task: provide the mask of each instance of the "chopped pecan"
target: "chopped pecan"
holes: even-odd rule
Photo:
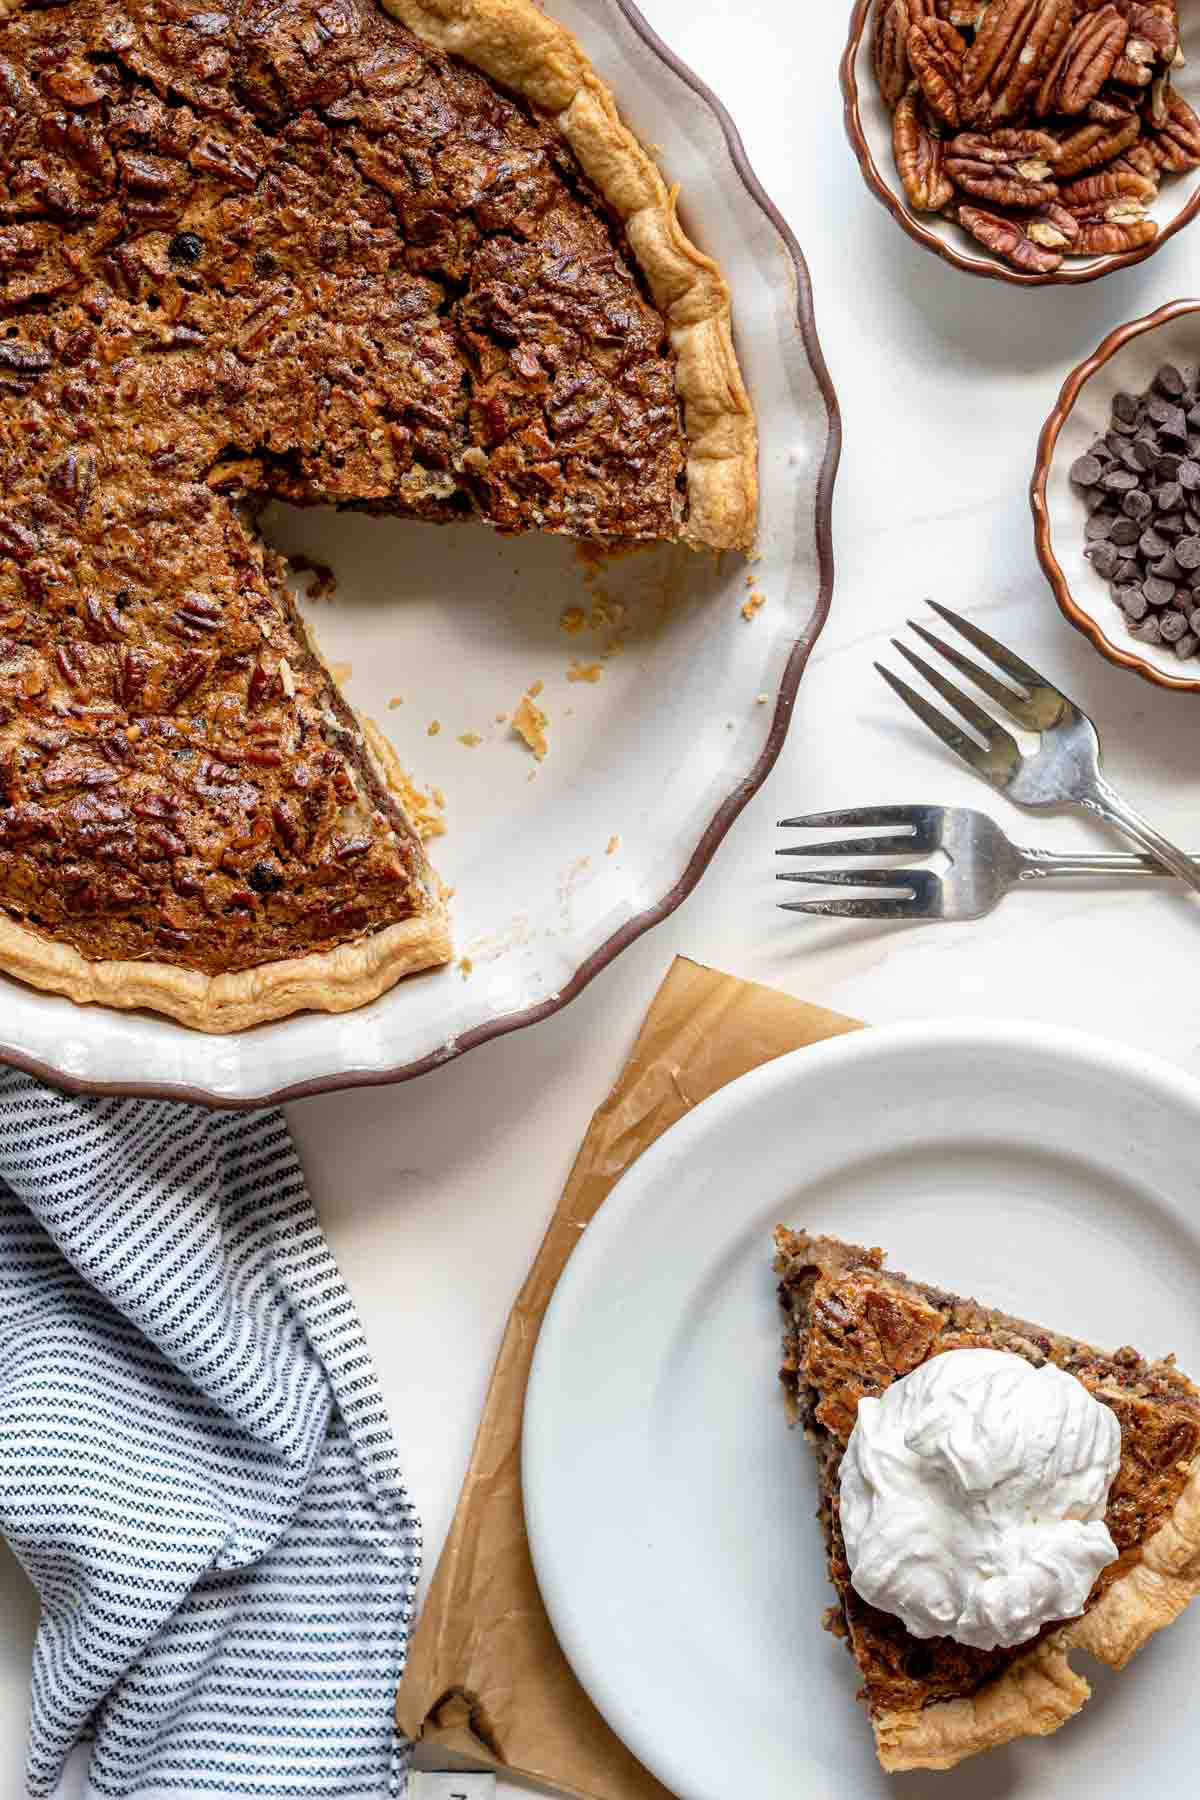
[[[1176,172],[1200,166],[1200,118],[1178,92],[1171,90],[1167,97],[1168,122],[1160,129],[1147,128],[1147,144],[1159,165]]]
[[[0,339],[0,371],[20,376],[35,377],[45,373],[51,366],[53,360],[49,351],[42,347],[25,344],[14,340]]]
[[[197,690],[209,675],[211,668],[211,660],[193,651],[184,654],[173,664],[171,674],[165,686],[164,699],[167,710],[174,711],[183,701]]]
[[[968,232],[987,248],[1024,273],[1053,274],[1061,265],[1064,258],[1061,250],[1046,247],[1033,240],[1019,221],[971,207],[959,206],[957,213],[958,220]]]
[[[1081,254],[1121,254],[1138,248],[1157,237],[1158,228],[1153,220],[1143,218],[1127,223],[1096,221],[1084,221],[1081,225],[1080,236],[1075,248]]]
[[[1111,71],[1112,79],[1128,86],[1141,87],[1149,86],[1153,78],[1153,48],[1143,41],[1128,38],[1125,51],[1115,62]]]
[[[88,634],[95,642],[115,642],[128,635],[128,631],[116,607],[93,596],[88,596],[84,603],[84,611]]]
[[[1086,107],[1086,116],[1089,120],[1109,125],[1119,125],[1127,123],[1131,117],[1136,117],[1136,104],[1123,96],[1117,96],[1110,90],[1097,95]]]
[[[1122,125],[1110,125],[1100,122],[1086,123],[1060,140],[1060,155],[1055,172],[1063,178],[1109,162],[1136,142],[1142,130],[1140,118],[1135,113]]]
[[[78,518],[84,518],[95,485],[96,473],[95,457],[91,452],[72,449],[49,471],[48,487],[51,494],[73,510]]]
[[[84,686],[84,672],[77,649],[68,642],[63,642],[56,647],[54,655],[56,664],[64,680],[72,689],[79,690]]]
[[[945,173],[943,145],[930,132],[922,115],[918,93],[910,89],[897,106],[893,121],[893,147],[896,166],[910,204],[917,211],[938,212],[953,200],[953,187]]]
[[[1072,26],[1072,0],[991,0],[963,64],[963,100],[975,102],[973,110],[964,105],[963,113],[983,123],[988,118],[1001,120],[1013,117],[1037,91],[1048,69],[1055,63]]]
[[[1057,112],[1070,116],[1082,113],[1099,93],[1125,49],[1129,33],[1128,23],[1110,2],[1095,11],[1085,13],[1074,25],[1056,61],[1043,80],[1035,104],[1035,111],[1040,115]]]
[[[936,0],[936,9],[938,17],[952,24],[960,30],[964,29],[977,30],[989,0]]]
[[[953,130],[961,123],[959,94],[966,44],[954,26],[936,18],[915,22],[910,29],[907,48],[909,62],[931,112]]]

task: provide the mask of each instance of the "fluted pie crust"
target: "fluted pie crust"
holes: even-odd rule
[[[675,198],[650,157],[620,120],[613,97],[570,32],[543,14],[531,0],[385,0],[385,8],[423,41],[468,63],[525,102],[560,133],[590,182],[621,223],[673,352],[685,447],[687,514],[676,535],[697,550],[752,549],[757,505],[757,429],[733,349],[728,288],[717,265],[693,246],[676,219]],[[233,1032],[305,1009],[344,1012],[373,1000],[408,974],[448,961],[452,946],[444,900],[403,809],[403,786],[382,736],[364,727],[360,760],[395,801],[397,836],[411,861],[414,915],[323,950],[223,972],[209,972],[145,956],[92,960],[70,943],[25,927],[0,909],[0,969],[44,990],[116,1008],[149,1008],[204,1032]],[[0,17],[21,10],[0,0]]]
[[[1200,1591],[1200,1391],[1169,1363],[1146,1364],[1131,1351],[1109,1354],[882,1269],[882,1252],[779,1228],[777,1265],[785,1314],[784,1388],[818,1455],[830,1572],[843,1607],[834,1624],[862,1671],[879,1761],[886,1771],[941,1770],[1018,1738],[1051,1734],[1081,1710],[1092,1694],[1088,1682],[1071,1666],[1070,1652],[1081,1649],[1119,1671],[1156,1632],[1175,1621]],[[1016,1652],[960,1653],[962,1664],[997,1665],[959,1696],[921,1701],[920,1688],[938,1677],[938,1645],[946,1646],[955,1673],[955,1648],[947,1639],[918,1643],[898,1622],[876,1612],[850,1591],[835,1514],[836,1469],[856,1404],[854,1389],[877,1391],[940,1350],[970,1346],[1001,1348],[1074,1366],[1083,1381],[1111,1404],[1130,1406],[1123,1434],[1122,1468],[1110,1499],[1110,1524],[1122,1553],[1111,1571],[1102,1572],[1084,1613]],[[1168,1469],[1155,1496],[1138,1494],[1140,1464],[1126,1437],[1141,1428],[1146,1444],[1155,1444],[1155,1421],[1137,1422],[1140,1407],[1149,1415],[1161,1408],[1164,1443],[1186,1438],[1192,1452]],[[878,1699],[906,1663],[905,1645],[923,1659],[921,1676],[899,1679],[910,1691],[909,1704],[888,1706]],[[833,1324],[828,1334],[819,1315],[827,1299]],[[845,1355],[836,1346],[844,1329]],[[1143,1537],[1135,1527],[1150,1521]]]

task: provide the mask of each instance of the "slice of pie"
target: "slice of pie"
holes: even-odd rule
[[[1087,1683],[1071,1666],[1069,1653],[1078,1647],[1119,1670],[1155,1632],[1176,1619],[1200,1589],[1200,1391],[1167,1360],[1147,1364],[1134,1350],[1104,1351],[884,1269],[882,1252],[779,1227],[776,1266],[785,1318],[782,1380],[788,1400],[816,1453],[829,1571],[839,1602],[826,1618],[858,1664],[881,1764],[889,1771],[948,1768],[970,1755],[1023,1735],[1047,1735],[1079,1711],[1091,1694]],[[1010,1650],[978,1651],[947,1637],[918,1640],[896,1618],[867,1604],[852,1587],[838,1520],[839,1468],[862,1396],[876,1394],[935,1354],[965,1347],[1013,1352],[1038,1366],[1049,1359],[1074,1375],[1116,1414],[1121,1428],[1121,1465],[1110,1492],[1106,1522],[1120,1555],[1096,1580],[1083,1615]]]
[[[732,347],[728,293],[718,268],[687,241],[657,167],[627,130],[575,40],[528,0],[391,0],[392,18],[372,0],[15,0],[0,21],[0,755],[0,969],[78,1000],[151,1007],[206,1030],[232,1030],[306,1007],[345,1010],[450,954],[444,906],[383,741],[352,716],[311,643],[254,520],[270,497],[438,520],[475,516],[506,532],[553,531],[615,544],[667,539],[716,550],[751,546],[755,517],[755,427]]]

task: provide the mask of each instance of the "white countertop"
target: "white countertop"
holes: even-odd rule
[[[1191,978],[1200,934],[1196,904],[1160,885],[1059,887],[1011,897],[992,918],[970,925],[888,929],[795,918],[774,909],[773,859],[778,815],[876,801],[959,800],[988,807],[1019,839],[1063,849],[1114,842],[1075,818],[1030,820],[993,796],[904,714],[870,666],[927,596],[971,612],[1077,698],[1101,725],[1109,777],[1169,833],[1200,848],[1200,783],[1195,747],[1200,707],[1112,668],[1061,620],[1035,561],[1026,491],[1037,433],[1066,372],[1114,325],[1192,290],[1198,237],[1182,235],[1146,264],[1082,289],[1025,291],[964,277],[910,243],[867,192],[843,134],[836,68],[849,8],[743,0],[733,31],[727,6],[642,0],[651,23],[720,95],[740,125],[753,166],[801,240],[812,271],[818,328],[842,408],[846,440],[835,505],[837,580],[832,615],[804,679],[790,736],[770,780],[733,829],[696,894],[548,1024],[495,1043],[412,1085],[302,1101],[289,1114],[323,1219],[364,1317],[394,1420],[407,1479],[422,1511],[430,1572],[448,1526],[506,1313],[538,1243],[591,1113],[606,1091],[669,960],[679,952],[875,1022],[985,1014],[1065,1022],[1147,1047],[1200,1071],[1200,1022]],[[18,1798],[35,1602],[19,1571],[0,1549],[0,1800]],[[529,1791],[501,1781],[502,1796]]]

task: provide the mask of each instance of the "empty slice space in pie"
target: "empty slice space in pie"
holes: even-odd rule
[[[701,550],[750,549],[756,516],[755,425],[733,352],[728,293],[718,268],[687,241],[664,183],[571,36],[526,0],[392,0],[392,17],[370,0],[239,0],[225,11],[178,0],[70,0],[53,8],[18,7],[0,23],[0,281],[5,317],[0,344],[0,970],[82,1002],[151,1007],[206,1031],[234,1030],[306,1008],[347,1010],[452,954],[444,901],[405,803],[406,782],[385,739],[351,711],[308,637],[256,518],[270,498],[441,521],[473,516],[506,532],[549,531],[613,545],[676,540]]]

